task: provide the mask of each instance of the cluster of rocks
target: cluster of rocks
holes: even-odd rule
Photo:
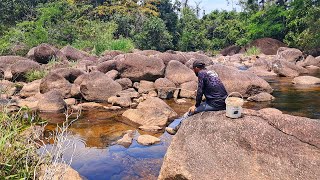
[[[123,108],[136,108],[125,111],[123,115],[131,123],[153,131],[166,125],[168,121],[176,117],[176,113],[161,99],[175,98],[177,102],[184,102],[180,98],[194,98],[197,87],[197,78],[192,70],[192,64],[196,59],[200,59],[206,64],[208,69],[216,71],[226,87],[228,92],[239,92],[250,101],[269,101],[274,99],[270,94],[273,90],[263,76],[281,76],[296,77],[293,82],[299,84],[318,84],[320,79],[309,76],[297,77],[300,75],[307,74],[320,66],[320,57],[315,58],[311,56],[305,58],[300,50],[291,48],[283,47],[278,48],[275,55],[244,56],[244,54],[210,57],[200,52],[185,52],[169,51],[164,53],[152,50],[136,51],[132,53],[125,53],[118,51],[107,51],[98,57],[76,49],[70,46],[66,46],[60,50],[48,44],[42,44],[29,51],[27,57],[11,56],[0,56],[0,76],[4,79],[0,83],[3,98],[11,99],[14,106],[25,106],[42,111],[51,112],[65,111],[68,106],[74,109],[102,108],[108,110],[117,110]],[[44,70],[49,73],[43,78],[26,84],[26,74],[32,70]],[[80,99],[85,103],[79,103]]]
[[[137,142],[142,145],[146,146],[155,144],[160,142],[160,139],[156,137],[149,135],[139,135],[136,139]],[[128,131],[127,131],[123,137],[116,142],[116,144],[121,145],[125,147],[129,147],[132,143],[135,137],[135,131],[130,130]]]

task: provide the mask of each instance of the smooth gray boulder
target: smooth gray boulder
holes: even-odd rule
[[[79,82],[76,81],[78,80],[74,81],[78,83],[80,82],[80,91],[82,96],[88,101],[97,101],[99,102],[104,101],[108,101],[109,97],[117,95],[122,89],[121,85],[113,80],[111,78],[104,74],[100,72],[92,72],[94,73],[87,74],[83,76],[83,80],[79,79]]]
[[[216,112],[206,112],[197,114],[183,121],[182,126],[174,137],[168,149],[158,178],[159,180],[170,179],[213,179],[232,179],[236,180],[240,179],[244,180],[261,179],[302,179],[315,180],[320,178],[320,121],[318,120],[288,115],[279,113],[270,109],[257,111],[245,109],[244,117],[237,119],[231,119],[227,118],[224,111]]]
[[[296,77],[291,81],[295,84],[304,85],[313,85],[320,84],[320,78],[315,77],[311,76],[298,76],[300,77]]]
[[[263,79],[249,72],[244,71],[240,71],[234,68],[226,67],[228,66],[218,65],[219,64],[207,67],[208,70],[214,70],[219,76],[219,77],[223,83],[228,93],[234,92],[238,92],[244,96],[245,97],[247,97],[263,92],[271,93],[273,90],[269,84],[268,82],[267,82]]]
[[[129,109],[125,111],[122,115],[127,119],[129,123],[138,126],[145,126],[143,125],[151,126],[155,126],[164,127],[167,123],[170,119],[171,120],[177,116],[177,113],[169,106],[163,101],[159,98],[155,97],[151,97],[146,100],[142,102],[138,105],[137,109]]]
[[[189,68],[180,62],[175,60],[173,60],[168,63],[165,74],[165,78],[169,79],[169,80],[177,85],[180,85],[187,82],[193,81],[197,81],[197,78],[194,72]]]
[[[130,54],[127,54],[115,57],[117,65],[117,70],[119,71],[121,78],[128,78],[133,81],[137,81],[144,80],[153,81],[159,78],[164,76],[165,65],[161,59],[153,57],[149,57],[132,53],[128,53]]]

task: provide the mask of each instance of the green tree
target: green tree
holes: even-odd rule
[[[134,38],[136,44],[139,48],[144,49],[151,49],[155,50],[164,51],[169,49],[172,48],[172,37],[166,28],[165,24],[162,19],[155,17],[149,17],[143,24],[141,32],[137,33]]]
[[[160,15],[159,17],[163,20],[169,32],[173,38],[172,42],[174,47],[176,47],[179,39],[178,28],[177,26],[178,22],[178,16],[177,12],[178,12],[180,8],[180,4],[177,2],[173,3],[169,0],[161,0],[154,2],[154,4],[157,8]]]
[[[258,11],[250,16],[247,23],[246,30],[248,38],[252,40],[265,37],[268,37],[277,39],[281,41],[285,36],[286,32],[286,12],[284,8],[284,7],[276,5],[268,5],[270,6],[266,6],[263,10]]]
[[[245,23],[242,22],[241,17],[243,13],[239,13],[235,11],[228,12],[226,11],[220,11],[216,10],[207,15],[203,16],[202,23],[203,29],[205,33],[205,37],[207,40],[207,45],[210,50],[218,50],[231,45],[236,44],[241,45],[245,44],[248,40],[244,40],[245,36],[245,32],[244,27]]]
[[[180,20],[179,21],[180,36],[179,40],[178,45],[179,50],[186,51],[194,51],[198,50],[205,49],[205,42],[204,44],[205,37],[204,39],[204,34],[201,30],[201,23],[199,19],[197,17],[195,13],[191,8],[187,7],[183,8]]]
[[[285,37],[285,42],[290,46],[300,48],[304,50],[308,50],[320,47],[320,2],[319,0],[295,0],[290,3],[290,7],[288,11],[287,17],[288,25],[288,32]]]
[[[86,12],[93,12],[93,6],[89,4],[79,4],[74,2],[63,0],[59,0],[38,6],[35,18],[17,24],[15,28],[11,28],[4,36],[4,38],[0,39],[0,53],[5,54],[10,53],[9,51],[11,46],[18,43],[24,43],[30,48],[41,43],[48,43],[60,47],[69,44],[79,48],[85,48],[92,49],[92,53],[99,54],[105,50],[114,48],[121,50],[128,51],[133,48],[132,42],[130,40],[122,39],[115,41],[113,34],[117,28],[117,26],[113,21],[105,22],[94,19]]]

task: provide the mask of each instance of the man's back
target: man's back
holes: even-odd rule
[[[198,78],[199,82],[198,83],[197,102],[197,104],[199,100],[201,104],[202,95],[205,95],[206,99],[206,102],[211,106],[219,108],[225,109],[225,102],[224,102],[227,96],[227,92],[223,84],[219,78],[217,73],[216,72],[203,69],[198,74]]]

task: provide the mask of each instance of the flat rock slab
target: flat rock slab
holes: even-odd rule
[[[149,146],[147,145],[152,145],[160,142],[160,139],[156,137],[149,135],[141,135],[137,138],[137,142],[142,145]]]
[[[320,84],[320,78],[315,77],[311,76],[301,76],[294,78],[292,82],[295,84],[307,85],[311,85]]]
[[[253,101],[260,102],[271,101],[275,99],[275,97],[268,93],[264,92],[263,92],[261,93],[260,93],[256,95],[252,96],[248,98],[249,101]]]
[[[276,110],[268,109],[261,111],[245,110],[244,117],[239,119],[230,119],[225,116],[225,111],[215,112],[206,112],[195,115],[183,121],[182,126],[174,137],[164,159],[160,174],[158,179],[214,179],[240,179],[244,180],[259,179],[302,179],[315,180],[320,178],[320,120],[317,120],[283,114]]]
[[[158,126],[140,126],[139,129],[143,131],[150,132],[158,132],[162,130],[162,128]]]
[[[160,98],[154,97],[149,97],[149,98],[142,102],[138,105],[137,109],[129,109],[125,111],[122,115],[128,120],[127,122],[133,125],[140,126],[155,126],[164,127],[167,123],[170,120],[176,117],[177,113],[168,105],[162,100]]]

